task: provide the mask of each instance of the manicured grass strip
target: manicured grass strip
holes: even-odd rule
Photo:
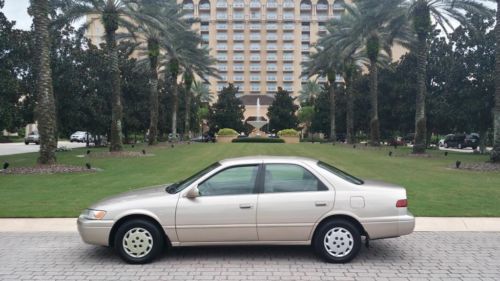
[[[80,158],[75,156],[85,153],[87,149],[80,149],[57,154],[59,163],[84,166],[89,161],[93,167],[102,168],[103,172],[91,173],[40,175],[0,175],[0,217],[74,217],[91,204],[107,196],[135,188],[178,181],[218,160],[231,157],[254,155],[293,155],[311,157],[330,163],[358,177],[376,179],[398,184],[407,188],[411,211],[417,216],[500,216],[500,172],[475,172],[450,168],[457,159],[464,163],[486,161],[488,156],[457,153],[450,152],[446,157],[443,152],[431,151],[432,158],[408,157],[409,148],[369,148],[340,145],[303,143],[299,144],[274,144],[238,143],[222,144],[204,143],[187,145],[149,147],[140,145],[127,149],[137,151],[144,149],[155,156],[148,157],[116,158]],[[34,165],[37,153],[3,156],[0,160],[9,161],[12,167]],[[107,149],[91,149],[91,153]],[[389,151],[393,151],[392,157],[387,156]]]

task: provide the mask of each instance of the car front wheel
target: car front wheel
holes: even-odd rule
[[[360,231],[352,222],[345,220],[332,220],[322,225],[318,230],[313,242],[316,253],[326,261],[333,263],[345,263],[350,261],[355,257],[356,257],[361,247],[361,236]]]
[[[114,242],[114,247],[122,259],[128,263],[135,264],[142,264],[151,262],[156,257],[157,257],[164,245],[164,239],[158,227],[149,221],[141,220],[132,220],[127,222],[126,222],[118,228]]]

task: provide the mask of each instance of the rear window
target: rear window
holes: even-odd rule
[[[364,181],[345,172],[331,165],[321,161],[320,161],[316,164],[320,167],[326,170],[343,179],[349,182],[357,185],[361,185],[364,184]]]

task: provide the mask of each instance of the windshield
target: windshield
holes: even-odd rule
[[[169,193],[173,194],[178,192],[184,189],[190,185],[195,181],[207,173],[211,171],[220,166],[220,163],[216,162],[196,173],[190,177],[187,178],[179,182],[173,184],[167,187],[166,190]]]
[[[349,174],[333,166],[321,161],[320,161],[316,164],[320,167],[327,170],[332,173],[341,178],[347,181],[357,185],[361,185],[365,182],[364,181]]]

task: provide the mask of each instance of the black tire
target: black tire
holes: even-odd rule
[[[25,145],[29,145],[29,142],[25,141]]]
[[[357,256],[361,248],[362,243],[361,240],[361,231],[354,224],[347,220],[341,219],[335,219],[325,223],[318,228],[312,241],[315,252],[323,259],[327,262],[334,263],[345,263],[350,261]],[[348,254],[344,255],[340,254],[336,256],[330,252],[325,245],[326,235],[335,230],[339,232],[340,236],[348,236],[352,241],[352,243]],[[333,240],[332,244],[339,244],[337,245],[330,245],[337,248],[344,247],[350,247],[343,244],[344,243],[350,243],[342,237]],[[336,248],[330,248],[330,251],[334,251]]]
[[[144,264],[153,261],[160,253],[163,248],[164,250],[165,241],[160,229],[154,224],[146,220],[134,219],[123,223],[118,229],[115,235],[114,248],[125,262],[132,264]],[[139,246],[142,248],[146,248],[145,252],[150,251],[143,256],[135,256],[127,251],[124,245],[124,237],[128,234],[129,240],[134,234],[128,233],[134,229],[141,229],[147,231],[152,242],[152,246],[149,248],[143,244],[148,242],[136,237],[138,245],[133,245],[134,247]],[[143,230],[142,234],[147,234]]]
[[[35,142],[36,145],[39,145],[41,143],[39,142]]]

